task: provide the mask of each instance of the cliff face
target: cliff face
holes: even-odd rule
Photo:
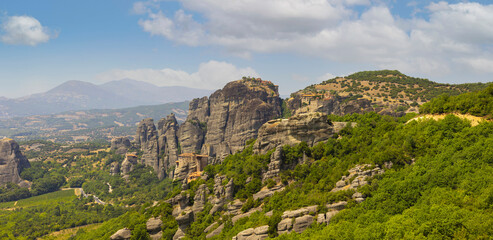
[[[178,133],[179,125],[174,114],[172,114],[166,117],[168,118],[162,118],[158,123],[158,138],[159,152],[163,157],[162,161],[165,172],[168,172],[168,168],[175,166],[175,162],[177,161],[177,157],[179,153]]]
[[[297,114],[305,113],[316,112],[327,114],[331,114],[343,116],[348,114],[369,112],[371,111],[380,112],[385,108],[381,107],[373,107],[370,100],[366,99],[358,99],[352,100],[348,97],[343,97],[335,96],[329,99],[310,99],[308,100],[304,99],[299,95],[295,95],[295,97],[288,100],[287,103],[288,108],[294,113]],[[390,109],[392,106],[386,106],[386,109]],[[393,115],[397,115],[398,114],[392,111]]]
[[[221,90],[219,90],[212,94],[209,99],[209,109],[210,114],[207,119],[207,130],[203,147],[202,152],[211,156],[216,157],[221,160],[226,155],[239,150],[244,146],[246,141],[257,137],[258,130],[264,123],[281,115],[281,100],[278,94],[278,87],[267,81],[247,80],[241,80],[229,83]]]
[[[136,142],[140,147],[143,153],[141,160],[141,163],[152,167],[161,180],[164,176],[164,170],[163,165],[160,160],[159,157],[158,134],[152,118],[148,118],[142,120],[139,124],[137,130],[136,138]]]
[[[294,145],[304,141],[310,146],[312,146],[319,142],[327,140],[342,129],[347,123],[335,122],[333,123],[328,121],[327,115],[319,113],[307,113],[293,116],[288,119],[278,119],[269,121],[260,128],[257,140],[254,146],[254,152],[257,153],[264,154],[268,151],[282,145]]]
[[[30,162],[25,158],[20,151],[19,146],[14,140],[10,139],[2,139],[0,142],[0,185],[2,185],[10,182],[14,183],[18,183],[22,180],[19,175],[22,170],[26,168],[30,167]]]

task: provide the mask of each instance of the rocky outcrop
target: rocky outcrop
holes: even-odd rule
[[[281,172],[283,154],[282,151],[282,146],[277,146],[275,151],[272,154],[270,159],[270,163],[268,165],[268,171],[264,174],[263,175],[263,181],[272,178],[279,176],[280,170]]]
[[[112,176],[117,175],[120,173],[120,164],[117,162],[112,162],[110,165],[110,173]]]
[[[112,240],[129,240],[131,237],[131,230],[127,228],[126,228],[118,230],[115,234],[114,234],[109,238]]]
[[[277,185],[269,189],[267,188],[263,189],[260,191],[254,194],[253,195],[253,199],[256,200],[263,200],[263,199],[271,196],[275,194],[274,193],[282,191],[285,189],[282,185]]]
[[[349,176],[342,176],[341,180],[338,181],[335,188],[330,191],[334,192],[344,190],[351,190],[349,189],[355,190],[359,187],[368,184],[367,178],[372,177],[379,174],[383,174],[384,170],[377,166],[373,167],[369,164],[362,165],[358,165],[353,168],[349,170]]]
[[[152,167],[161,180],[164,176],[164,168],[159,158],[159,154],[158,135],[153,119],[147,118],[141,121],[138,126],[136,136],[136,142],[140,147],[143,153],[141,159],[141,163]]]
[[[327,140],[340,130],[345,123],[333,123],[329,121],[326,115],[319,113],[296,114],[288,119],[282,119],[270,120],[259,129],[258,138],[254,146],[254,152],[257,153],[264,154],[268,151],[282,145],[295,145],[303,141],[312,146],[319,142]]]
[[[379,109],[372,107],[370,100],[363,98],[357,99],[353,99],[348,96],[343,97],[341,96],[332,96],[329,98],[318,99],[314,98],[307,102],[303,100],[302,94],[296,92],[295,96],[287,101],[287,106],[292,112],[296,114],[313,112],[317,112],[327,114],[331,114],[343,116],[344,115],[356,113],[361,113],[373,111],[379,111]]]
[[[110,149],[115,151],[118,154],[125,154],[131,146],[130,140],[126,137],[116,137],[111,140],[111,145]]]
[[[12,183],[19,184],[22,180],[20,174],[23,169],[30,167],[30,164],[26,157],[20,152],[19,145],[14,140],[5,138],[0,141],[0,185],[3,185],[7,183]]]
[[[206,235],[206,238],[210,238],[220,234],[224,228],[224,224],[222,224],[215,229]],[[214,224],[210,226],[207,228],[209,228],[209,230],[206,229],[207,231],[206,232],[210,231],[210,230],[211,229],[216,225],[218,224],[216,222],[214,226]],[[211,227],[210,229],[209,227]]]
[[[187,153],[197,153],[201,151],[202,146],[204,142],[205,134],[205,127],[206,125],[202,122],[200,122],[196,119],[189,119],[181,125],[179,131],[179,137],[180,145],[182,149],[182,152]]]
[[[267,239],[268,237],[268,233],[269,227],[268,225],[264,225],[256,228],[250,228],[243,231],[239,233],[234,237],[232,238],[235,240],[260,240]]]
[[[208,97],[204,97],[200,98],[197,98],[192,100],[189,105],[189,112],[187,118],[188,119],[195,119],[199,122],[205,123],[207,122],[210,115],[209,101]]]
[[[315,206],[310,206],[298,209],[297,210],[285,211],[282,216],[282,220],[278,224],[277,228],[279,234],[290,233],[288,232],[295,231],[296,233],[300,233],[304,231],[316,220],[321,217],[314,217],[317,211],[317,205],[313,205]],[[324,214],[323,220],[325,220],[325,216]]]
[[[246,141],[257,137],[258,130],[263,124],[269,120],[279,117],[281,113],[281,102],[278,92],[278,87],[270,82],[254,79],[244,79],[228,83],[223,89],[214,92],[209,98],[194,99],[190,104],[189,114],[186,121],[180,126],[178,134],[182,153],[188,152],[193,153],[199,152],[210,156],[214,159],[222,160],[227,155],[242,149]]]
[[[241,210],[244,204],[245,203],[240,200],[241,199],[237,199],[229,203],[228,204],[226,210],[227,210],[226,214],[235,216],[241,214],[242,212]]]
[[[205,184],[201,184],[195,194],[194,201],[194,203],[192,207],[192,210],[194,214],[197,214],[203,210],[205,205],[207,201],[207,195],[209,192],[209,190]]]
[[[158,132],[158,138],[159,152],[163,158],[162,160],[163,166],[165,172],[169,172],[169,169],[175,166],[175,163],[178,159],[178,155],[180,154],[179,150],[178,133],[179,125],[174,114],[173,113],[166,117],[167,118],[162,118],[158,123],[157,134]]]
[[[120,169],[121,173],[123,176],[127,176],[133,169],[135,164],[137,164],[137,156],[136,156],[133,154],[126,154],[124,161],[123,161]]]
[[[221,210],[226,203],[228,201],[229,201],[233,200],[234,194],[233,196],[234,186],[233,179],[228,180],[227,184],[223,186],[222,182],[227,180],[225,176],[216,175],[214,179],[215,184],[214,185],[214,195],[210,202],[214,205],[213,206],[209,213],[209,214],[213,214],[216,212]]]
[[[270,82],[259,80],[239,80],[227,84],[222,90],[218,90],[210,96],[209,101],[210,115],[207,122],[207,131],[204,145],[209,148],[209,155],[216,156],[221,159],[226,155],[242,149],[246,141],[257,137],[258,130],[266,121],[280,117],[281,111],[281,100],[278,93],[278,87]]]
[[[146,223],[146,229],[150,236],[152,240],[158,240],[162,238],[162,220],[159,218],[150,218]]]

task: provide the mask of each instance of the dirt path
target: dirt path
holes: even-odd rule
[[[448,115],[452,114],[462,119],[465,119],[469,121],[473,127],[479,125],[480,123],[489,121],[481,117],[477,117],[469,114],[451,113],[448,114],[426,114],[417,116],[406,123],[408,123],[411,121],[415,120],[428,119],[441,120],[445,118]]]

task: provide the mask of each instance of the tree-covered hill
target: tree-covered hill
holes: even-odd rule
[[[493,117],[493,86],[491,83],[488,87],[482,90],[463,94],[455,96],[444,94],[421,106],[420,111],[421,113],[438,114],[449,113],[453,113],[470,114],[474,116],[483,117],[490,119]]]
[[[381,70],[377,71],[365,71],[359,72],[343,77],[338,77],[324,81],[320,84],[310,86],[305,88],[304,92],[323,90],[331,90],[341,94],[347,94],[351,93],[354,95],[359,94],[377,99],[381,97],[386,98],[390,101],[396,100],[409,101],[415,101],[419,103],[426,102],[442,94],[457,95],[462,93],[480,90],[486,87],[486,84],[480,83],[456,84],[443,84],[434,82],[427,79],[417,78],[408,76],[396,70]]]
[[[407,76],[396,70],[380,70],[378,71],[368,71],[358,72],[345,77],[337,77],[324,81],[319,84],[314,84],[292,94],[290,98],[285,101],[284,113],[290,113],[295,114],[307,112],[320,112],[328,114],[346,115],[346,114],[370,112],[374,111],[380,114],[396,116],[402,116],[406,113],[413,112],[418,112],[418,106],[429,101],[434,98],[444,94],[452,96],[483,89],[488,85],[483,83],[453,84],[443,84],[424,79]]]

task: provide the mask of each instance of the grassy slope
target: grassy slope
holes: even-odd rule
[[[19,208],[34,207],[42,205],[48,205],[60,202],[64,202],[71,201],[76,198],[73,188],[68,190],[63,190],[45,194],[16,201],[0,203],[0,209],[12,209]]]

